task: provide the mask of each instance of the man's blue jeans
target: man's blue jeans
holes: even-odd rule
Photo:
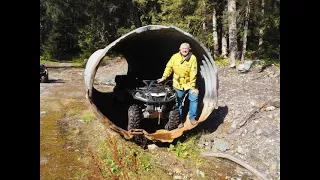
[[[198,96],[196,93],[192,92],[192,90],[179,90],[175,88],[174,88],[177,95],[178,96],[176,100],[176,104],[178,108],[181,121],[185,121],[184,120],[182,116],[182,102],[185,94],[188,93],[188,98],[190,102],[189,105],[189,119],[195,119],[197,115]]]

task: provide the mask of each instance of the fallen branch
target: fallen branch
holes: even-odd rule
[[[237,125],[237,127],[238,129],[245,125],[249,120],[250,119],[257,113],[258,113],[260,109],[255,107],[255,108],[250,111]]]
[[[261,173],[256,169],[251,166],[247,164],[243,161],[230,155],[222,153],[208,152],[204,152],[200,154],[206,157],[216,157],[228,159],[242,166],[247,169],[251,172],[257,176],[261,179],[263,180],[267,180],[267,178]]]

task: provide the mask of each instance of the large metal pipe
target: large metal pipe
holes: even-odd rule
[[[103,100],[104,94],[93,87],[94,78],[101,60],[109,52],[115,52],[124,56],[128,64],[128,74],[133,74],[143,79],[156,79],[161,77],[166,64],[170,58],[172,54],[178,52],[180,44],[187,41],[191,46],[193,54],[197,57],[199,69],[197,84],[200,92],[199,97],[199,103],[200,111],[199,122],[205,121],[209,116],[217,105],[218,93],[218,76],[214,61],[210,53],[205,46],[190,34],[174,26],[148,25],[136,29],[122,36],[104,48],[96,51],[91,55],[86,65],[84,76],[86,91],[86,96],[97,116],[103,120],[104,124],[122,135],[127,139],[131,139],[134,135],[126,130],[116,118],[108,117]],[[139,132],[147,138],[154,141],[171,142],[176,138],[182,135],[184,131],[194,128],[187,117],[184,128],[168,131],[162,128],[152,133],[143,130]]]

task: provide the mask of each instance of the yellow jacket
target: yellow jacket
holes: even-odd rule
[[[195,56],[191,55],[190,59],[186,61],[186,57],[183,57],[179,52],[175,54],[171,57],[171,58],[167,64],[164,72],[162,78],[164,79],[168,78],[171,74],[173,72],[174,72],[173,77],[173,85],[176,89],[183,90],[194,89],[196,85],[197,67],[197,60]]]

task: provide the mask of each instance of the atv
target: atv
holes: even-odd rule
[[[40,63],[40,81],[41,83],[45,83],[49,81],[48,75],[49,77],[48,73],[49,75],[47,67],[45,65]]]
[[[158,119],[158,126],[162,121],[166,121],[163,129],[172,130],[177,128],[180,123],[180,121],[178,109],[175,103],[176,94],[172,86],[172,82],[173,81],[169,80],[159,83],[155,80],[140,80],[137,78],[132,78],[125,76],[117,76],[115,82],[116,80],[117,85],[114,91],[117,92],[124,90],[122,96],[126,99],[126,103],[128,103],[128,124],[127,129],[128,131],[140,128],[140,123],[143,118],[148,119]],[[124,87],[123,84],[127,84]]]

